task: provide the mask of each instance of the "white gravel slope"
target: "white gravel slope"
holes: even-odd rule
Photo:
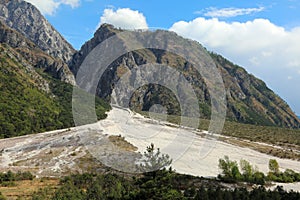
[[[163,153],[168,153],[173,159],[172,166],[177,172],[199,176],[209,177],[211,176],[216,177],[220,172],[218,165],[218,160],[226,155],[232,160],[240,161],[242,159],[248,160],[251,163],[264,173],[268,173],[268,165],[269,159],[276,159],[281,167],[281,170],[290,169],[300,172],[300,162],[294,160],[282,159],[258,152],[248,148],[245,148],[229,144],[221,141],[215,140],[210,137],[201,137],[196,135],[196,131],[167,126],[162,122],[158,122],[144,117],[138,114],[133,114],[131,111],[118,108],[115,108],[108,114],[108,118],[102,121],[98,122],[104,134],[112,134],[124,136],[126,140],[138,148],[138,151],[143,152],[150,143],[154,143],[156,147],[159,147]],[[294,184],[278,184],[284,186],[285,189],[289,190],[300,191],[300,186],[299,182]],[[191,139],[184,139],[184,137],[189,138]],[[179,148],[179,152],[175,150]]]
[[[87,141],[91,144],[95,144],[93,149],[100,149],[105,151],[106,146],[111,147],[107,143],[109,135],[123,135],[127,141],[137,147],[139,152],[144,152],[151,143],[160,148],[162,152],[170,155],[173,160],[172,166],[177,172],[199,176],[209,177],[211,176],[216,177],[220,172],[218,166],[218,160],[226,155],[232,160],[240,161],[242,159],[248,160],[249,162],[258,167],[260,171],[267,173],[269,159],[276,159],[281,167],[281,170],[290,169],[300,172],[300,162],[294,160],[282,159],[257,152],[248,148],[244,148],[216,140],[214,137],[199,137],[200,131],[177,127],[164,122],[160,122],[135,114],[128,110],[114,107],[108,114],[107,118],[96,123],[69,129],[61,130],[38,134],[0,140],[0,171],[30,169],[34,171],[37,176],[61,176],[61,174],[72,172],[80,172],[81,169],[78,163],[78,159],[86,155],[87,146],[83,146],[83,141]],[[300,183],[295,184],[282,184],[285,188],[300,191]],[[108,154],[101,152],[104,158],[109,157]],[[100,144],[104,148],[98,148]]]
[[[173,166],[177,172],[190,174],[200,176],[216,176],[220,172],[218,168],[218,160],[226,155],[228,155],[230,159],[239,161],[244,159],[257,166],[259,170],[266,173],[268,170],[268,163],[269,159],[276,159],[283,170],[288,168],[296,171],[300,171],[300,162],[293,160],[278,158],[249,149],[236,146],[220,141],[215,140],[209,137],[203,138],[195,134],[198,132],[189,130],[166,126],[162,121],[159,125],[157,121],[145,118],[138,114],[134,114],[128,110],[115,108],[108,114],[108,118],[102,121],[98,122],[101,128],[105,134],[123,135],[126,140],[138,148],[140,152],[144,152],[146,148],[150,143],[154,143],[156,147],[159,147],[163,153],[168,153],[173,159]],[[207,151],[203,153],[205,147]],[[188,138],[190,139],[184,139],[184,137]]]

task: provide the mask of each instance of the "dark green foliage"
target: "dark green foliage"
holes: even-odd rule
[[[281,190],[276,189],[273,191],[268,190],[268,191],[263,187],[258,187],[260,188],[256,188],[251,191],[247,191],[247,190],[243,188],[239,188],[232,191],[233,190],[223,190],[219,188],[214,189],[212,188],[205,189],[201,187],[194,199],[199,200],[263,200],[295,200],[300,198],[300,194],[295,192],[288,192]]]
[[[185,197],[182,191],[180,181],[187,187],[190,187],[183,182],[192,178],[190,177],[177,174],[171,170],[163,170],[157,171],[157,175],[154,179],[150,176],[145,175],[139,178],[125,178],[119,175],[113,174],[98,175],[90,174],[81,174],[73,175],[63,178],[61,181],[59,189],[50,198],[43,192],[38,192],[34,194],[34,199],[51,199],[55,200],[62,199],[62,200],[67,199],[98,200],[114,200],[151,199],[163,199],[167,200],[172,199],[185,199]],[[196,194],[196,189],[193,188],[184,193],[193,198]]]
[[[13,70],[8,67],[6,72],[2,70],[0,72],[0,94],[1,92],[0,101],[0,138],[17,136],[32,133],[54,129],[57,125],[58,126],[62,125],[56,117],[59,111],[57,104],[50,98],[44,93],[40,91],[32,84]]]
[[[241,174],[239,170],[238,165],[236,161],[230,161],[228,156],[224,156],[226,157],[223,159],[219,159],[219,167],[222,171],[222,173],[219,177],[223,180],[227,182],[235,182],[241,180],[242,178]]]
[[[255,169],[254,168],[249,162],[245,160],[241,160],[240,162],[240,166],[242,171],[242,179],[240,179],[240,180],[260,185],[264,185],[265,183],[265,177],[264,173],[260,172]]]
[[[269,162],[269,168],[270,172],[277,174],[279,173],[279,166],[278,162],[274,159],[270,159]]]
[[[70,85],[53,78],[43,72],[39,72],[49,84],[51,93],[46,93],[36,86],[36,80],[31,75],[27,73],[25,67],[17,63],[8,57],[1,54],[0,71],[0,138],[5,138],[59,129],[74,126],[72,111],[72,97],[73,87]],[[110,106],[102,100],[96,97],[96,111],[98,115],[98,119],[102,119],[106,117],[105,112],[110,109]]]
[[[0,173],[0,183],[7,181],[12,181],[29,180],[33,180],[34,178],[34,176],[29,172],[22,172],[18,171],[17,173],[13,173],[12,171],[8,171],[7,173]]]
[[[253,179],[249,179],[251,180],[248,182],[257,184],[261,185],[264,185],[266,181],[266,177],[265,177],[264,173],[260,172],[255,172],[253,175]]]
[[[300,173],[298,173],[290,169],[287,169],[283,172],[282,173],[279,169],[279,165],[278,162],[274,159],[270,159],[269,162],[269,170],[270,170],[267,177],[268,180],[276,182],[290,183],[295,182],[300,182]]]
[[[29,172],[22,172],[18,171],[15,175],[15,179],[16,181],[23,180],[32,180],[34,179],[34,175],[33,175]]]
[[[294,171],[290,169],[287,169],[283,172],[282,173],[279,169],[279,165],[276,160],[274,160],[270,159],[269,164],[269,168],[270,170],[266,178],[264,178],[268,181],[272,181],[276,182],[287,183],[300,182],[300,173]]]
[[[209,200],[208,192],[207,191],[204,186],[201,186],[201,187],[196,194],[195,199],[198,200]]]
[[[73,175],[65,178],[61,181],[61,185],[57,191],[50,197],[40,192],[35,194],[33,199],[39,200],[46,199],[61,200],[70,199],[75,200],[79,199],[86,200],[141,200],[149,199],[156,200],[171,200],[175,199],[182,200],[192,199],[201,200],[251,200],[260,199],[275,200],[280,199],[295,200],[300,198],[300,194],[292,191],[288,192],[284,191],[282,187],[278,187],[273,191],[267,190],[263,187],[259,187],[249,191],[244,188],[226,189],[217,185],[206,183],[197,188],[193,183],[197,178],[178,174],[170,170],[160,170],[155,179],[145,176],[138,178],[125,178],[119,175],[114,174],[98,175],[87,174],[77,175]],[[185,184],[185,188],[181,186]]]
[[[104,192],[101,186],[97,184],[93,184],[92,186],[88,188],[87,192],[86,197],[88,200],[102,200],[104,197]]]
[[[161,154],[159,147],[155,152],[155,148],[153,143],[151,143],[151,145],[147,147],[146,151],[144,153],[142,162],[139,167],[140,168],[142,172],[150,172],[153,176],[154,179],[157,171],[163,168],[170,166],[172,162],[172,159],[166,154]]]
[[[51,189],[48,187],[42,189],[41,187],[38,191],[35,191],[32,195],[32,200],[40,200],[49,199],[52,195]]]
[[[67,182],[63,185],[57,190],[53,198],[51,199],[56,200],[80,200],[85,198],[83,191],[79,189],[79,188],[74,185],[75,184],[71,182]]]
[[[276,160],[270,159],[269,163],[269,167],[270,171],[267,176],[263,173],[255,169],[249,162],[245,160],[241,160],[240,163],[242,174],[240,172],[236,161],[231,161],[227,155],[224,159],[219,159],[219,167],[222,171],[222,174],[218,175],[218,178],[225,182],[235,183],[241,181],[260,185],[264,185],[266,181],[282,182],[286,183],[299,182],[300,180],[300,173],[295,172],[292,170],[288,169],[283,173],[279,171],[279,165]]]
[[[172,196],[175,199],[181,199],[183,198],[183,194],[181,193],[179,189],[179,185],[180,185],[177,179],[178,178],[176,173],[174,173],[171,169],[167,170],[163,169],[164,170],[156,171],[156,176],[154,177],[150,175],[152,174],[146,173],[144,177],[140,178],[136,183],[138,184],[139,188],[139,192],[136,197],[138,199],[171,199]]]
[[[15,181],[28,180],[33,180],[34,178],[34,176],[29,172],[22,172],[18,171],[17,173],[13,173],[12,171],[8,171],[7,173],[0,173],[0,182],[1,186],[6,187],[16,186],[16,185]],[[0,196],[1,198],[1,194]]]

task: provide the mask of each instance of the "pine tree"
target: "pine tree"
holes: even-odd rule
[[[158,147],[156,151],[153,143],[151,143],[151,145],[147,147],[146,151],[145,151],[143,156],[142,161],[139,166],[139,169],[143,172],[152,172],[153,176],[154,179],[157,171],[171,165],[172,161],[172,159],[167,154],[163,154],[161,153],[159,148]]]

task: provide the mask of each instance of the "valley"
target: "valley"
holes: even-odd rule
[[[144,117],[127,109],[123,109],[118,107],[114,107],[109,113],[107,118],[96,123],[73,128],[0,140],[1,158],[0,170],[3,172],[10,170],[15,172],[20,171],[30,171],[39,178],[46,177],[54,177],[58,178],[71,173],[81,173],[93,171],[99,173],[118,171],[132,173],[131,169],[126,169],[127,162],[139,152],[143,152],[150,143],[154,143],[156,147],[160,148],[162,153],[169,154],[173,160],[172,167],[179,173],[207,177],[216,177],[220,172],[218,165],[218,160],[227,155],[233,160],[239,160],[243,159],[247,160],[264,173],[268,173],[268,163],[269,159],[276,159],[281,167],[280,170],[291,169],[299,173],[299,160],[283,159],[262,153],[235,143],[228,143],[233,139],[237,141],[243,142],[243,140],[220,135],[213,135],[201,130],[192,130],[186,127],[179,128],[176,124]],[[292,184],[284,184],[284,188],[300,191],[300,186],[297,182]],[[125,142],[119,142],[124,138],[129,144]],[[256,143],[256,145],[268,145],[263,143]],[[120,165],[111,165],[111,163],[117,163]],[[184,136],[185,140],[180,136]]]
[[[111,199],[147,199],[153,195],[153,199],[210,199],[218,196],[223,199],[300,199],[300,119],[284,99],[269,88],[265,82],[225,57],[203,46],[204,42],[187,38],[169,29],[128,29],[106,22],[101,22],[90,39],[85,38],[80,48],[76,49],[64,38],[69,33],[57,31],[48,20],[48,16],[28,0],[0,0],[0,199],[56,199],[86,200]],[[71,5],[67,0],[54,2],[57,7],[63,4],[67,7]],[[74,31],[78,22],[70,21]],[[84,35],[83,28],[77,37]],[[262,56],[271,54],[263,51]],[[89,4],[95,1],[81,1]],[[289,82],[294,78],[288,76]]]

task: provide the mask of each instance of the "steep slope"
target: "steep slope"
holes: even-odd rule
[[[250,74],[248,74],[246,70],[241,67],[236,65],[219,55],[211,53],[211,54],[217,65],[221,69],[224,82],[227,89],[228,117],[234,120],[253,124],[268,125],[277,125],[287,127],[299,127],[299,120],[295,114],[290,108],[284,100],[283,100],[271,90],[267,86],[263,81]]]
[[[25,36],[30,40],[36,44],[39,48],[48,54],[56,58],[59,58],[66,63],[70,60],[75,51],[73,48],[54,28],[42,15],[38,9],[29,3],[22,0],[0,0],[0,21],[4,22],[9,27],[16,30]]]
[[[73,57],[69,66],[70,66],[71,71],[75,74],[77,73],[78,69],[87,55],[99,44],[106,39],[120,32],[120,30],[116,29],[112,26],[108,24],[105,24],[95,32],[94,37],[88,41],[81,47],[80,51],[76,52],[73,56]]]
[[[289,127],[295,128],[300,126],[299,120],[285,102],[278,96],[268,88],[264,82],[247,73],[244,69],[230,62],[219,55],[211,53],[211,56],[222,76],[227,93],[227,119],[240,122],[263,125],[271,125]],[[183,58],[163,50],[153,49],[141,49],[141,50],[129,52],[115,60],[105,71],[98,85],[97,91],[97,95],[103,98],[109,99],[115,84],[119,81],[123,74],[132,69],[148,63],[153,63],[166,64],[179,70],[193,87],[199,101],[201,114],[202,117],[210,118],[211,105],[210,95],[207,86],[202,77],[192,65]],[[149,110],[155,104],[161,104],[167,108],[169,114],[180,114],[180,108],[175,96],[168,90],[160,85],[150,84],[137,90],[133,95],[131,99],[130,105],[133,109],[140,110]],[[111,36],[115,35],[121,31],[108,24],[103,24],[97,31],[92,39],[84,44],[79,52],[74,55],[70,67],[75,75],[83,61],[90,52],[99,44]],[[164,31],[159,31],[152,32],[143,32],[137,37],[144,37],[149,43],[160,41],[172,48],[181,48],[177,44],[188,44],[196,50],[202,46],[198,43],[182,38],[174,33],[170,33],[170,37],[172,37],[172,41],[179,41],[176,45],[166,38],[162,38]],[[125,47],[128,41],[118,37]],[[134,77],[139,81],[143,78],[138,76]],[[171,78],[165,74],[166,79]]]
[[[12,48],[6,44],[0,44],[0,129],[0,138],[10,137],[59,129],[74,126],[74,123],[72,115],[72,96],[73,86],[52,77],[46,73],[33,67],[25,58]],[[96,110],[99,118],[105,118],[105,113],[110,107],[100,99],[96,98]]]
[[[60,110],[59,105],[52,98],[51,100],[47,94],[50,90],[49,82],[44,79],[39,74],[35,72],[34,68],[27,63],[23,62],[19,62],[18,58],[19,56],[13,49],[6,45],[0,43],[0,69],[1,67],[0,76],[1,93],[0,100],[0,128],[1,138],[8,137],[54,129],[62,126],[62,123],[57,117]]]
[[[17,136],[74,126],[72,111],[72,94],[74,82],[74,77],[66,64],[62,60],[54,58],[43,51],[34,43],[18,32],[10,28],[0,21],[0,114],[0,138]],[[96,97],[96,111],[99,119],[105,117],[105,111],[109,110],[109,105],[104,102],[100,99]]]
[[[40,68],[49,73],[55,78],[62,80],[62,81],[73,85],[75,84],[75,80],[73,75],[66,64],[62,61],[60,59],[56,59],[42,51],[40,48],[31,41],[25,37],[20,33],[10,28],[0,21],[0,43],[4,43],[8,45],[13,48],[20,54],[36,68]]]

